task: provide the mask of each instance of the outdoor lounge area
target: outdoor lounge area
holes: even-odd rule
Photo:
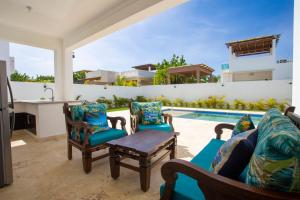
[[[158,58],[162,63],[138,65],[132,68],[151,71],[154,75],[148,83],[134,86],[107,84],[80,84],[74,76],[76,56],[80,57],[79,49],[91,43],[115,34],[128,27],[137,24],[134,31],[140,33],[140,38],[132,36],[129,41],[118,35],[116,39],[99,50],[112,52],[114,42],[129,47],[138,48],[134,40],[147,40],[142,37],[144,24],[139,23],[152,16],[158,16],[170,9],[184,4],[190,0],[93,0],[89,1],[73,0],[64,1],[30,0],[23,1],[5,0],[0,3],[0,200],[150,200],[154,199],[167,200],[300,200],[300,5],[300,1],[294,0],[293,28],[282,35],[255,38],[230,43],[228,57],[234,59],[241,73],[247,74],[247,79],[237,78],[222,80],[221,73],[233,73],[230,64],[221,64],[227,67],[224,72],[208,66],[215,66],[210,64],[189,64],[185,59],[174,54],[170,61],[156,54],[157,58],[150,58],[151,51],[164,53],[165,49],[155,48],[143,51],[129,49],[123,54],[136,53],[135,58],[142,57],[143,53],[149,55],[144,63],[155,63]],[[196,18],[179,19],[167,18],[162,19],[176,28],[176,19],[184,24],[191,20],[193,25],[201,28],[195,32],[181,27],[170,35],[185,35],[184,40],[176,40],[176,51],[181,52],[180,46],[199,42],[194,38],[206,40],[204,26],[215,34],[221,34],[222,41],[217,38],[201,48],[192,48],[187,53],[194,63],[207,63],[211,59],[221,63],[224,58],[214,46],[224,46],[225,36],[233,34],[232,29],[212,24],[202,16]],[[27,77],[22,72],[11,75],[13,59],[8,52],[2,57],[1,47],[11,43],[46,49],[51,53],[53,72],[50,82],[36,80],[47,75]],[[285,48],[279,48],[281,55],[292,55],[292,62],[277,60],[276,54],[278,40],[284,41],[282,46],[292,46],[292,52],[284,52]],[[249,68],[254,66],[259,73],[268,68],[268,73],[272,78],[262,79],[254,78]],[[88,52],[84,60],[92,67],[93,56],[104,60],[107,58],[96,51]],[[149,43],[166,41],[171,44],[171,39],[158,36]],[[127,61],[124,57],[110,56],[111,62]],[[42,63],[40,67],[48,65],[37,57],[27,59]],[[197,14],[201,13],[193,4],[188,8]],[[274,70],[273,65],[287,67]],[[148,31],[155,33],[152,23]],[[22,50],[24,60],[28,52]],[[15,74],[19,80],[11,80]],[[254,55],[253,59],[243,58]],[[206,53],[211,47],[213,52]],[[128,60],[136,60],[129,56]],[[242,32],[248,36],[252,34]]]

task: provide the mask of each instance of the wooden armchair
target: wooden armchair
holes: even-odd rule
[[[131,133],[134,133],[140,131],[140,130],[151,129],[166,131],[170,131],[170,132],[174,131],[174,128],[172,122],[172,115],[163,113],[162,114],[165,123],[161,125],[141,125],[141,117],[138,113],[134,113],[133,109],[132,108],[132,102],[129,103],[130,117],[130,121]]]
[[[71,160],[72,158],[72,146],[78,149],[82,152],[82,156],[83,168],[86,173],[90,173],[92,166],[92,162],[109,156],[109,154],[107,153],[96,157],[92,157],[92,153],[99,150],[107,148],[106,142],[115,139],[126,136],[127,134],[125,126],[126,122],[125,118],[121,117],[111,117],[107,116],[107,118],[111,123],[112,128],[106,131],[103,131],[98,134],[97,133],[91,134],[88,127],[88,123],[83,121],[73,121],[71,115],[71,106],[64,102],[63,110],[65,117],[66,126],[67,132],[67,139],[68,159]],[[116,129],[118,121],[120,121],[122,130]]]
[[[178,159],[174,159],[169,161],[162,166],[161,171],[162,176],[165,181],[165,185],[162,186],[161,191],[161,200],[171,200],[174,195],[174,191],[176,184],[176,180],[180,175],[184,175],[190,177],[195,180],[198,186],[202,193],[203,197],[198,196],[194,199],[219,200],[217,199],[228,200],[238,200],[242,199],[253,200],[300,200],[300,193],[290,193],[273,191],[265,189],[254,187],[238,181],[216,174],[212,173],[208,170],[198,166],[190,162]],[[300,129],[300,116],[293,113],[295,109],[290,107],[283,113],[289,117],[296,126]],[[224,129],[234,129],[234,125],[228,124],[223,123],[216,126],[215,131],[217,136],[215,142],[219,142]],[[201,155],[205,156],[206,152]],[[206,146],[208,146],[212,143],[210,143]],[[202,153],[200,152],[198,155]]]

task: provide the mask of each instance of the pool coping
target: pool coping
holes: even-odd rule
[[[182,107],[177,107],[163,106],[163,109],[169,109],[180,110],[197,111],[202,111],[219,112],[235,113],[242,114],[252,114],[263,115],[266,113],[263,111],[257,111],[241,110],[236,110],[220,109],[215,109],[199,108]]]

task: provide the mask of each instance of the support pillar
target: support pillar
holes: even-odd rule
[[[65,49],[61,47],[61,48],[55,50],[55,57],[54,55],[55,61],[55,100],[72,100],[74,99],[73,88],[73,67],[72,54],[72,50],[70,49]]]
[[[171,84],[171,77],[169,76],[171,76],[169,72],[167,72],[167,84]]]
[[[197,83],[200,83],[200,70],[196,70],[196,75]]]
[[[300,88],[300,1],[294,1],[294,34],[293,55],[294,55],[293,60],[293,85],[292,98],[292,102],[293,106],[296,106],[296,113],[299,114],[300,114],[300,92],[299,94]]]

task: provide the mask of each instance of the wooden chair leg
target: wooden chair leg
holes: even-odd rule
[[[72,160],[72,146],[68,141],[68,160]]]
[[[90,152],[82,152],[83,170],[84,168],[85,173],[89,173],[91,171],[92,165],[92,153]]]

